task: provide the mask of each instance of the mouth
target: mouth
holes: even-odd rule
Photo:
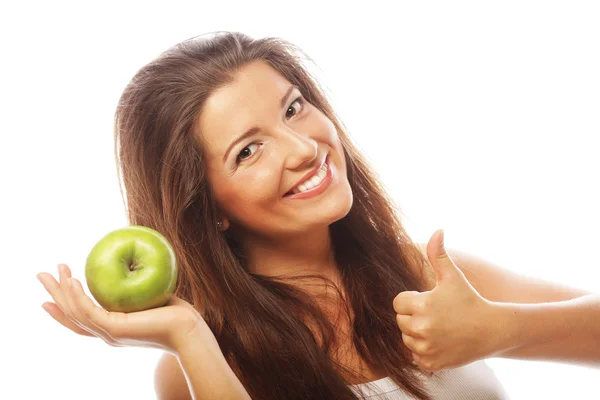
[[[307,198],[312,197],[312,195],[322,191],[322,187],[327,187],[331,179],[331,170],[329,156],[327,156],[324,162],[321,166],[321,170],[324,166],[326,172],[324,176],[319,183],[315,186],[307,190],[300,192],[294,193],[294,189],[299,185],[297,185],[285,194],[283,197],[302,198]],[[317,174],[313,174],[314,177]],[[303,181],[307,182],[308,180]]]

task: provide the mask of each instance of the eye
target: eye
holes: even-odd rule
[[[294,100],[290,105],[287,110],[292,109],[294,108],[291,106],[297,102],[298,102],[299,105],[304,106],[305,100],[302,96],[300,96]],[[300,111],[299,109],[297,112],[296,110],[296,116]],[[287,117],[287,112],[286,115]]]
[[[248,158],[244,158],[240,160],[240,156],[244,153],[245,153],[247,149],[248,149],[253,145],[258,143],[254,142],[243,148],[237,156],[236,159],[236,165],[237,165],[242,161],[244,161]]]

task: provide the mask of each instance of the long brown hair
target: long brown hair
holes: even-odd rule
[[[119,183],[129,223],[150,227],[164,234],[174,247],[180,268],[176,294],[198,308],[215,335],[228,362],[253,399],[357,399],[347,385],[363,376],[347,369],[331,358],[335,328],[333,322],[317,303],[317,298],[280,279],[247,272],[241,248],[235,239],[217,228],[218,208],[208,183],[204,152],[198,135],[198,121],[205,102],[212,92],[233,80],[237,71],[251,61],[265,61],[291,83],[298,86],[306,100],[326,115],[335,125],[344,149],[349,183],[353,194],[353,205],[346,216],[330,225],[330,232],[346,298],[343,311],[351,318],[350,335],[357,352],[368,365],[384,371],[401,387],[419,399],[430,399],[416,373],[424,373],[410,362],[410,352],[403,343],[392,305],[394,296],[405,290],[425,290],[423,277],[411,271],[423,271],[425,259],[402,226],[399,209],[380,183],[373,169],[351,140],[315,78],[302,63],[311,59],[299,48],[280,38],[254,39],[242,33],[218,31],[211,37],[193,37],[171,47],[138,71],[124,89],[115,114],[115,157],[120,174]],[[313,332],[308,326],[308,321],[319,330]]]

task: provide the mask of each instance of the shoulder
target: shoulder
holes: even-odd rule
[[[165,352],[158,361],[155,371],[154,378],[154,385],[156,394],[158,400],[192,400],[192,399],[185,376],[177,358],[171,353]]]

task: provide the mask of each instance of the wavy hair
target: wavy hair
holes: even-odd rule
[[[317,81],[302,62],[311,59],[298,47],[278,37],[254,39],[243,33],[218,31],[209,37],[194,37],[172,46],[136,72],[122,93],[115,113],[114,146],[121,194],[129,223],[150,227],[162,233],[173,245],[180,269],[176,295],[193,304],[212,330],[229,364],[252,398],[269,400],[294,399],[358,399],[348,385],[365,376],[335,361],[333,355],[336,327],[320,305],[321,298],[309,295],[283,278],[250,273],[245,266],[245,257],[234,237],[217,229],[218,207],[208,182],[205,155],[198,133],[199,119],[206,101],[215,90],[233,81],[237,72],[250,61],[264,61],[298,87],[306,100],[328,117],[335,126],[344,149],[348,180],[353,193],[353,204],[347,215],[330,225],[332,244],[346,297],[342,308],[350,324],[349,343],[366,364],[383,371],[397,384],[418,399],[430,399],[417,373],[431,374],[410,363],[410,352],[403,342],[392,305],[395,295],[406,290],[424,291],[424,277],[414,271],[423,271],[426,260],[402,226],[399,209],[380,183],[372,167],[354,144]],[[321,277],[309,275],[290,279]],[[327,287],[331,281],[322,277]]]

